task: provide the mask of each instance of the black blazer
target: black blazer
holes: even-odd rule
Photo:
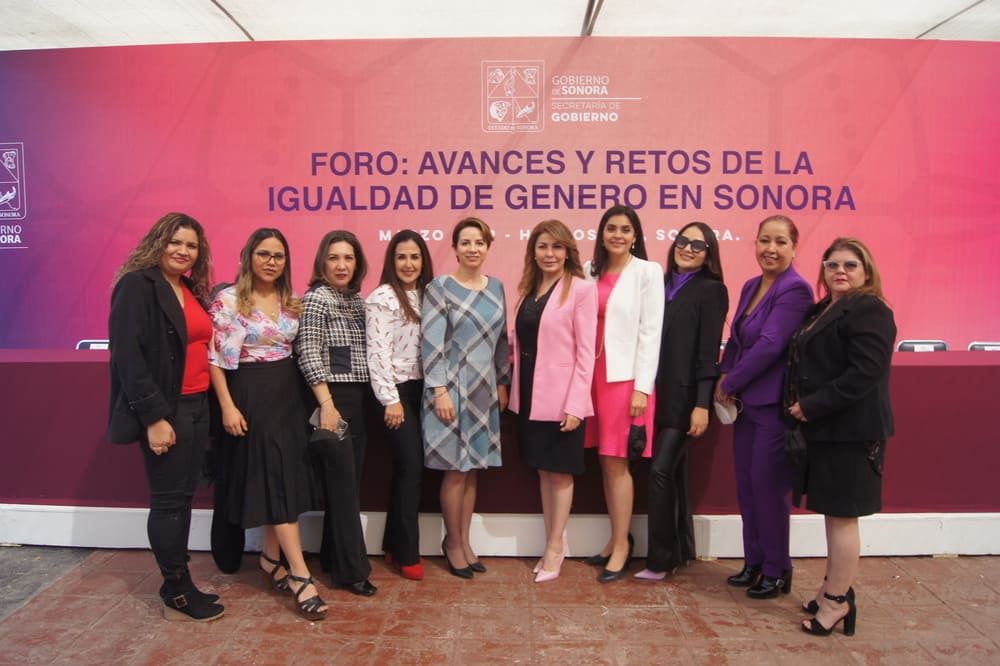
[[[807,420],[801,427],[808,440],[858,442],[885,440],[895,432],[889,396],[889,379],[892,353],[896,332],[893,313],[883,301],[869,294],[844,298],[834,305],[810,330],[801,332],[796,338],[790,370],[796,374],[800,407]],[[821,301],[809,315],[807,323],[827,304]]]
[[[724,284],[702,271],[682,287],[671,302],[667,303],[664,315],[656,389],[656,409],[655,420],[658,428],[671,427],[687,431],[690,427],[690,415],[695,406],[710,408],[715,381],[718,375],[718,364],[722,331],[729,305],[728,290]]]
[[[137,441],[148,426],[172,414],[178,401],[182,387],[187,345],[187,328],[183,310],[170,285],[158,267],[126,273],[113,289],[109,322],[109,336],[111,387],[108,439],[111,443],[125,444]],[[190,289],[191,283],[182,277]]]

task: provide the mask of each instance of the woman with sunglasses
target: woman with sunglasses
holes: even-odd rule
[[[879,272],[868,248],[856,238],[837,238],[824,253],[816,289],[826,292],[792,342],[786,381],[786,409],[807,440],[807,462],[805,488],[808,509],[824,515],[828,554],[824,581],[815,598],[803,606],[803,611],[816,616],[801,623],[805,633],[827,636],[842,619],[846,636],[854,633],[857,611],[852,584],[856,581],[860,554],[859,517],[881,511],[882,470],[886,440],[895,431],[889,396],[890,365],[896,330],[893,313],[884,300]]]
[[[799,232],[790,218],[780,215],[765,218],[759,225],[755,241],[756,257],[762,274],[747,281],[743,287],[721,363],[715,399],[726,406],[741,402],[744,409],[735,423],[733,441],[737,494],[743,525],[744,568],[726,579],[729,586],[746,587],[749,598],[764,599],[790,592],[792,571],[789,549],[789,534],[791,475],[784,451],[786,427],[779,416],[784,362],[789,341],[813,303],[812,289],[792,265]]]
[[[728,309],[728,292],[724,283],[718,242],[711,228],[701,222],[691,222],[680,230],[668,254],[665,280],[665,305],[656,388],[655,417],[657,432],[649,483],[648,520],[648,551],[645,569],[634,576],[642,580],[661,580],[679,566],[696,557],[692,515],[687,486],[687,451],[693,439],[701,436],[707,430],[723,325]]]
[[[302,307],[291,288],[291,261],[287,241],[278,229],[260,228],[252,233],[240,254],[240,265],[235,284],[218,292],[209,310],[213,320],[214,335],[210,355],[212,385],[218,398],[233,465],[226,502],[229,522],[244,529],[262,526],[263,544],[258,564],[269,587],[294,593],[300,613],[309,621],[322,620],[328,608],[318,594],[303,555],[298,520],[300,514],[322,507],[314,498],[311,467],[308,458],[307,393],[292,353]]]

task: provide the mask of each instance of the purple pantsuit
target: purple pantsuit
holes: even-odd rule
[[[743,411],[736,422],[734,433],[734,458],[737,493],[743,525],[744,556],[746,564],[763,567],[763,575],[778,578],[791,567],[789,554],[790,472],[783,452],[785,427],[780,417],[781,391],[787,345],[813,303],[811,286],[790,266],[775,282],[749,315],[744,314],[762,279],[759,275],[744,285],[720,368],[726,375],[721,387],[723,392],[736,396],[743,404]]]

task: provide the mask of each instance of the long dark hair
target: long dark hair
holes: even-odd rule
[[[713,279],[723,282],[723,272],[718,241],[713,230],[705,223],[698,221],[693,221],[681,228],[677,235],[683,235],[686,230],[692,227],[699,229],[704,236],[707,247],[705,260],[700,270]],[[666,265],[665,281],[668,285],[675,274],[676,264],[675,256],[676,246],[676,237],[669,250]]]
[[[604,230],[610,218],[621,214],[628,218],[635,232],[636,239],[630,251],[632,255],[644,260],[648,258],[645,245],[644,236],[638,215],[634,209],[626,205],[619,204],[608,209],[602,216],[597,232],[597,240],[595,244],[594,254],[590,269],[591,276],[597,277],[602,274],[607,267],[608,253],[603,243],[603,236]]]
[[[422,296],[425,286],[434,278],[432,262],[428,248],[423,238],[418,232],[406,228],[396,233],[390,240],[386,250],[382,272],[380,278],[380,284],[388,284],[396,295],[406,319],[414,323],[420,323],[421,315],[414,309],[406,295],[405,290],[395,270],[395,256],[397,248],[403,242],[412,241],[418,246],[421,256],[421,270],[416,281],[417,292]]]
[[[319,244],[314,261],[312,274],[309,283],[310,288],[320,284],[329,284],[325,271],[325,264],[330,244],[338,242],[348,242],[354,250],[356,262],[354,274],[348,284],[348,291],[356,294],[359,290],[367,272],[367,261],[360,243],[356,236],[352,232],[345,230],[334,230],[324,235]]]

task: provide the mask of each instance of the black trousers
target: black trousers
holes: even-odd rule
[[[692,514],[688,495],[687,452],[691,439],[684,431],[668,427],[659,432],[656,439],[648,489],[648,551],[646,569],[658,572],[670,571],[696,556]]]
[[[148,539],[155,558],[165,581],[178,581],[187,575],[188,545],[193,497],[201,474],[208,439],[209,417],[207,393],[203,393],[181,396],[174,412],[168,419],[175,432],[177,443],[160,456],[151,452],[145,430],[139,442],[150,490],[150,508],[147,524]]]
[[[386,429],[386,440],[392,451],[392,475],[385,531],[383,537],[382,548],[393,555],[393,559],[401,565],[412,565],[419,562],[419,506],[424,457],[422,434],[420,418],[423,393],[423,380],[411,380],[397,386],[404,413],[404,421],[398,429]]]
[[[367,555],[360,513],[359,496],[360,481],[366,445],[365,407],[370,389],[368,383],[329,383],[329,387],[334,404],[345,421],[349,424],[348,437],[337,443],[327,442],[311,446],[313,458],[324,493],[325,507],[320,557],[321,567],[330,573],[333,584],[349,584],[365,580],[370,576],[371,568]]]

